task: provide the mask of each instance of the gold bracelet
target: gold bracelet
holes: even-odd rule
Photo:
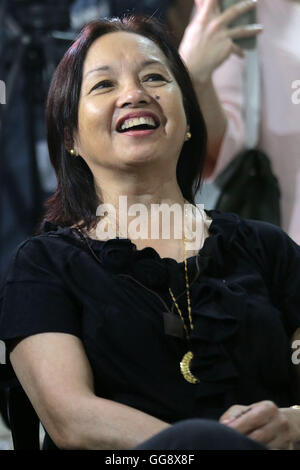
[[[300,410],[300,405],[294,405],[290,407],[293,409],[295,409]]]

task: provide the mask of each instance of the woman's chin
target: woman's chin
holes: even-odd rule
[[[154,163],[160,160],[159,156],[156,155],[152,153],[137,153],[135,154],[131,154],[127,156],[128,157],[124,156],[122,158],[122,163],[128,167],[133,166],[138,166],[144,164]]]

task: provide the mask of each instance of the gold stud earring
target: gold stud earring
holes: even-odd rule
[[[186,141],[190,140],[192,136],[191,132],[187,131],[186,134],[186,140],[185,138]]]
[[[69,152],[72,156],[77,157],[78,156],[74,149],[71,149]]]

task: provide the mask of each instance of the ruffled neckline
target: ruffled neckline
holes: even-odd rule
[[[42,230],[42,234],[58,236],[68,239],[77,245],[86,245],[87,242],[99,256],[100,253],[105,256],[100,256],[107,265],[106,268],[114,270],[120,263],[120,268],[124,266],[129,259],[131,254],[139,260],[144,259],[153,259],[156,261],[170,261],[182,266],[183,262],[177,262],[174,258],[161,257],[157,251],[151,247],[148,247],[138,250],[135,244],[128,238],[116,238],[105,241],[98,240],[84,236],[85,242],[78,229],[71,227],[65,227],[51,222],[45,221]],[[240,221],[240,217],[232,213],[225,213],[215,210],[206,210],[204,211],[211,219],[211,223],[208,227],[209,236],[204,241],[203,246],[196,255],[188,258],[189,261],[199,257],[204,260],[210,258],[212,254],[218,258],[215,261],[219,264],[222,253],[228,250],[233,240]],[[108,254],[113,255],[120,255],[119,264],[116,260],[114,256],[111,264],[108,259]]]
[[[97,240],[83,235],[78,229],[70,227],[64,227],[45,221],[43,228],[43,233],[48,236],[59,236],[89,251],[103,268],[114,274],[130,275],[145,285],[150,288],[162,290],[169,284],[177,293],[176,298],[181,296],[185,290],[185,283],[179,283],[178,279],[183,277],[177,275],[184,270],[184,261],[178,263],[174,258],[161,257],[155,249],[148,247],[138,250],[135,244],[128,238],[116,238],[105,241]],[[219,277],[223,275],[226,267],[227,254],[233,241],[240,222],[240,217],[232,213],[224,213],[214,210],[205,210],[206,214],[211,220],[208,230],[209,235],[196,255],[187,258],[188,268],[192,285],[199,275],[204,271],[210,275]]]

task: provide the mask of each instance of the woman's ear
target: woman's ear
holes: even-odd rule
[[[190,126],[188,123],[187,126],[185,137],[185,141],[191,140],[190,139],[192,135],[190,131]]]

